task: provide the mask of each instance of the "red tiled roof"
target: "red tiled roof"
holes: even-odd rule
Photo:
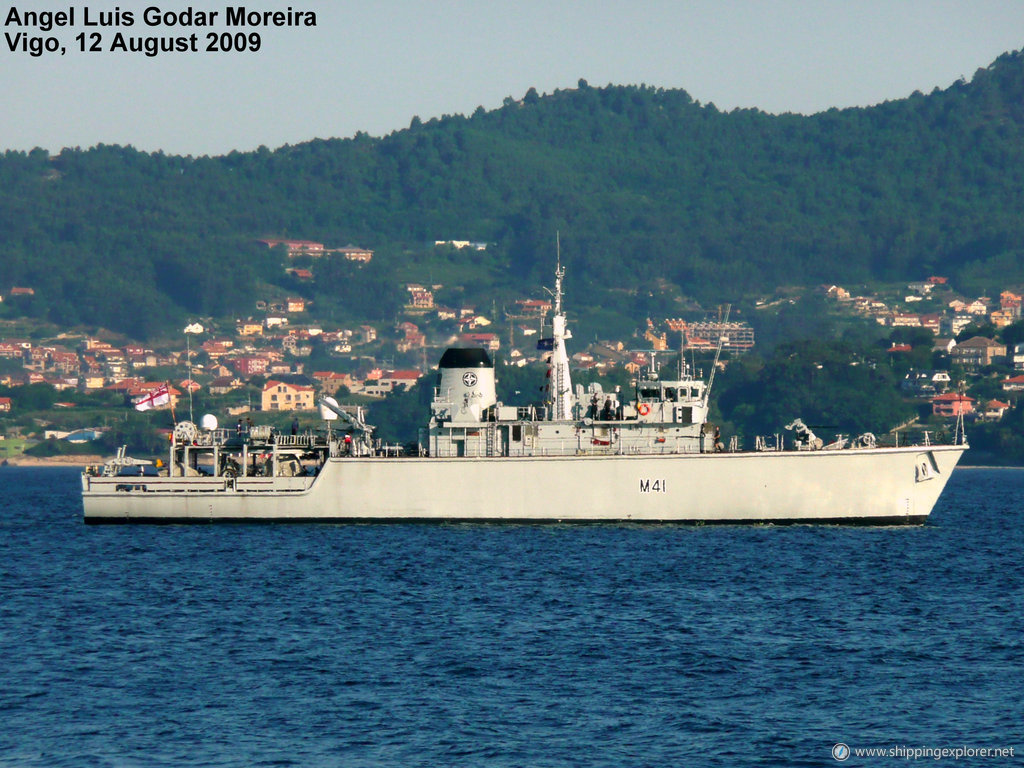
[[[298,391],[313,391],[313,387],[285,382],[271,379],[267,381],[264,387],[264,391],[266,391],[273,387],[280,386],[286,386]]]
[[[939,395],[933,398],[932,397],[932,402],[956,402],[960,401],[965,402],[974,402],[974,399],[969,396],[956,393],[946,393],[948,394]]]

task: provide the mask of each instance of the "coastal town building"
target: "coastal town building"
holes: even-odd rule
[[[974,412],[974,399],[964,394],[958,393],[946,393],[932,398],[932,410],[934,415],[945,418],[953,418],[962,415],[967,415]]]
[[[1013,349],[1011,362],[1014,369],[1019,371],[1024,369],[1024,343],[1019,343],[1013,346]]]
[[[247,377],[265,373],[271,361],[267,356],[245,356],[234,358],[230,363],[238,373]]]
[[[313,373],[313,378],[320,393],[324,395],[335,395],[340,388],[344,386],[350,391],[354,391],[355,387],[361,388],[361,382],[355,381],[351,375],[346,373],[339,373],[331,371],[317,371]]]
[[[1004,379],[1001,383],[1001,387],[1004,392],[1015,392],[1024,391],[1024,375],[1020,375]]]
[[[384,384],[389,384],[393,390],[400,387],[406,390],[412,388],[423,375],[419,370],[413,369],[406,369],[402,370],[394,370],[388,371],[380,378],[379,383]]]
[[[942,318],[941,314],[931,313],[920,315],[920,327],[925,328],[937,336],[941,330],[941,324]]]
[[[663,332],[660,333],[652,327],[646,329],[643,337],[644,341],[653,349],[657,351],[662,351],[668,349],[667,334]],[[703,339],[695,339],[695,344],[703,343]]]
[[[989,317],[990,321],[995,328],[1004,328],[1016,322],[1019,317],[1019,308],[1016,310],[1012,308],[1006,308],[993,311]]]
[[[747,352],[755,346],[755,331],[747,322],[734,322],[706,321],[691,323],[678,319],[669,319],[665,321],[670,330],[682,333],[685,346],[690,349],[714,350],[722,339],[722,349],[734,352]]]
[[[1021,316],[1022,301],[1024,303],[1024,297],[1009,290],[1000,293],[1000,308],[1004,310],[1010,310],[1016,318]]]
[[[909,313],[903,313],[893,312],[889,319],[888,325],[892,327],[921,327],[921,322],[920,315]]]
[[[434,240],[435,247],[450,247],[461,250],[466,248],[483,252],[489,245],[485,242],[462,240]]]
[[[358,247],[351,244],[335,250],[335,252],[343,256],[346,260],[361,263],[368,263],[372,260],[374,253],[372,250]]]
[[[216,340],[208,340],[201,345],[201,349],[206,353],[211,360],[216,360],[230,352],[234,345],[233,340],[227,339],[218,339]]]
[[[491,351],[496,351],[500,349],[500,339],[495,333],[466,333],[459,336],[459,342],[468,346],[478,346]]]
[[[550,300],[536,299],[520,299],[515,302],[517,309],[514,316],[523,317],[545,317],[552,309],[552,304]]]
[[[1002,419],[1006,411],[1011,407],[1009,403],[994,399],[990,399],[982,406],[979,412],[980,418],[987,421],[998,421]]]
[[[976,322],[976,318],[970,315],[964,314],[957,314],[950,316],[944,316],[940,324],[940,333],[945,335],[956,336],[960,335],[965,329]]]
[[[284,246],[287,251],[287,255],[292,258],[303,255],[318,257],[323,255],[325,251],[324,244],[315,241],[291,239],[261,239],[256,242],[266,245],[269,249],[279,246]]]
[[[286,410],[290,411],[297,410],[314,410],[314,387],[289,383],[273,379],[269,379],[265,384],[261,396],[261,407],[263,411]]]
[[[419,310],[427,310],[434,307],[434,295],[432,291],[423,287],[411,288],[409,289],[410,297],[410,301],[408,305],[411,308]]]
[[[227,394],[243,385],[242,379],[237,376],[224,375],[211,380],[207,386],[208,391],[212,394],[217,395],[222,395]]]
[[[249,320],[240,323],[236,325],[236,332],[239,337],[246,337],[263,336],[263,325],[262,321],[256,321]]]
[[[911,369],[905,376],[900,385],[901,390],[906,394],[917,397],[933,396],[937,394],[944,394],[949,388],[951,381],[948,371],[919,371]]]
[[[840,301],[849,301],[851,298],[850,292],[842,287],[837,285],[829,285],[823,286],[823,290],[826,296]]]
[[[988,315],[989,305],[991,301],[988,297],[980,297],[966,306],[965,311],[969,314],[980,316]]]
[[[990,365],[1006,356],[1006,347],[994,340],[982,336],[977,336],[959,343],[951,352],[951,356],[954,361],[966,367],[978,368]]]

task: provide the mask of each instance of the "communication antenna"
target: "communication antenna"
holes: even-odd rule
[[[708,403],[710,393],[714,380],[721,352],[724,344],[729,339],[724,333],[720,332],[713,364],[709,378],[708,384],[705,390],[702,404],[705,408]],[[726,304],[725,319],[723,325],[728,323],[728,320],[731,309],[731,304]]]

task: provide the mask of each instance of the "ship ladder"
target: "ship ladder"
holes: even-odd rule
[[[486,456],[490,457],[494,456],[496,424],[489,424],[485,430],[486,436]]]

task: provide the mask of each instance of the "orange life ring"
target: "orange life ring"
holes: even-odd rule
[[[638,413],[642,416],[645,416],[649,414],[651,409],[649,405],[645,403],[641,403],[637,408]]]

